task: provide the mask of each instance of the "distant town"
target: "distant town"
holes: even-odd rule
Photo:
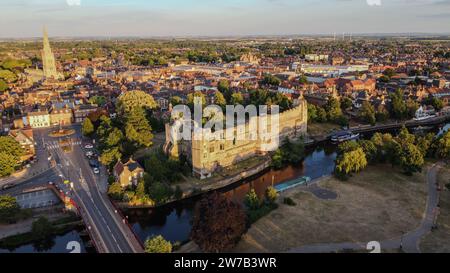
[[[51,30],[44,27],[40,40],[4,40],[0,45],[0,253],[18,252],[165,253],[211,252],[258,253],[289,252],[296,253],[369,252],[374,241],[384,253],[450,252],[450,168],[447,163],[450,158],[450,37],[445,35],[364,35],[348,34],[323,36],[153,39],[149,38],[53,39]],[[276,106],[280,113],[258,114],[230,127],[210,129],[202,139],[181,139],[175,124],[194,124],[202,128],[214,121],[230,106],[246,110],[251,106]],[[193,110],[195,102],[201,102],[203,115],[200,122],[173,109]],[[267,134],[276,125],[272,122],[262,125],[266,117],[277,117],[277,134]],[[218,110],[213,114],[208,110],[213,104]]]

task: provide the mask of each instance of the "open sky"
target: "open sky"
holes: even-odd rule
[[[12,0],[0,0],[0,37],[36,37],[41,35],[43,25],[47,26],[50,36],[186,36],[267,35],[304,34],[361,33],[404,33],[411,32],[450,33],[450,0]]]

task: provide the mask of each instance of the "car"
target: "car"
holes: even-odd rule
[[[15,186],[16,185],[12,183],[8,183],[2,186],[2,190],[5,190],[11,188]]]
[[[99,174],[99,172],[100,172],[98,168],[93,168],[94,175],[95,174]]]
[[[87,144],[83,147],[85,147],[85,149],[92,149],[93,147],[93,145],[91,144]]]
[[[53,185],[55,184],[51,181],[49,181],[48,183],[49,185]]]
[[[87,153],[86,151],[86,156],[89,157],[93,156],[93,152],[89,151]]]

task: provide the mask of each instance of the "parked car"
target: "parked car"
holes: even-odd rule
[[[98,160],[94,159],[90,159],[89,161],[89,165],[94,168],[98,168],[99,167],[99,163]]]
[[[95,174],[99,174],[99,172],[100,172],[98,168],[93,168],[94,175]]]
[[[16,185],[12,183],[8,183],[2,186],[2,190],[5,190],[11,188],[15,186]]]
[[[93,152],[92,151],[88,151],[87,153],[86,151],[86,156],[89,157],[93,156]]]
[[[93,147],[93,145],[91,144],[86,144],[84,147],[87,149],[92,149]]]

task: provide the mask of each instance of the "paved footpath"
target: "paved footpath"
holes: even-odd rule
[[[431,165],[433,166],[427,170],[427,174],[428,194],[425,212],[420,225],[415,229],[406,233],[401,237],[380,241],[381,250],[398,249],[401,245],[403,251],[407,253],[421,253],[419,246],[422,237],[431,232],[432,227],[434,224],[439,197],[436,181],[437,172],[441,167],[440,163]],[[308,245],[290,249],[288,253],[326,253],[352,249],[353,250],[357,250],[366,249],[367,242],[347,242],[343,243],[338,243],[322,244]]]

